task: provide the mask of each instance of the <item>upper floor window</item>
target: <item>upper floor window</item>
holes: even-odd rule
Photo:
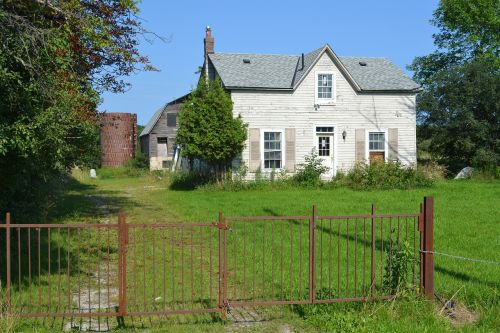
[[[316,100],[320,102],[323,101],[333,101],[335,98],[335,77],[333,73],[329,72],[321,72],[316,74]]]
[[[177,114],[173,113],[168,113],[167,116],[167,126],[170,127],[175,127],[177,124]]]

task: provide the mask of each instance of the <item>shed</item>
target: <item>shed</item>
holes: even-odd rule
[[[175,148],[175,139],[178,127],[178,123],[177,119],[183,102],[189,94],[183,96],[167,103],[155,112],[153,116],[147,124],[140,135],[140,139],[141,151],[149,158],[150,170],[157,170],[168,169],[173,161]]]

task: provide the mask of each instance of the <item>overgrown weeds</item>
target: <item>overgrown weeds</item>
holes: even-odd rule
[[[358,164],[346,173],[339,172],[335,177],[329,180],[322,180],[322,175],[327,172],[328,168],[324,166],[316,153],[312,151],[310,155],[306,156],[306,162],[300,165],[296,174],[292,176],[288,175],[285,170],[273,170],[267,174],[258,169],[252,181],[247,179],[247,168],[243,165],[232,173],[228,173],[222,180],[218,180],[209,173],[197,172],[178,172],[173,175],[170,188],[174,190],[189,190],[200,189],[212,191],[240,191],[245,190],[268,189],[311,188],[332,189],[340,187],[346,187],[354,190],[405,189],[428,187],[432,186],[438,177],[422,170],[411,166],[405,166],[398,162],[390,162],[382,164]]]
[[[19,323],[19,317],[14,313],[9,313],[7,304],[6,299],[6,290],[0,286],[0,331],[7,333],[15,332],[17,327]]]
[[[339,172],[333,181],[343,186],[356,190],[372,190],[381,189],[385,190],[392,189],[409,189],[414,188],[429,187],[433,185],[434,180],[419,169],[411,166],[405,166],[398,162],[389,162],[387,163],[379,163],[369,164],[361,163],[357,164],[345,174]]]
[[[423,163],[419,164],[417,168],[426,176],[434,181],[439,180],[444,180],[449,174],[449,172],[446,166],[438,163],[434,161],[429,161],[431,162]]]
[[[398,247],[393,248],[392,246],[386,250],[386,258],[384,279],[383,284],[386,292],[391,295],[395,295],[412,287],[409,282],[410,270],[415,260],[413,250],[408,241],[406,240]],[[391,239],[398,237],[394,236]]]

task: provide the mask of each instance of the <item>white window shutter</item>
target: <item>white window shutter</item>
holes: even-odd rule
[[[296,158],[296,153],[295,132],[295,128],[287,128],[285,131],[285,138],[286,142],[285,147],[286,150],[285,155],[286,160],[285,161],[285,168],[287,172],[295,172]]]
[[[260,139],[260,129],[256,128],[249,128],[249,139],[250,143],[249,148],[249,172],[256,172],[261,165]]]
[[[397,161],[398,159],[398,129],[396,128],[390,128],[388,131],[388,151],[389,149],[388,156],[388,160],[391,161]]]
[[[366,146],[365,139],[365,129],[355,129],[355,161],[358,162],[363,162],[365,159],[365,144]]]

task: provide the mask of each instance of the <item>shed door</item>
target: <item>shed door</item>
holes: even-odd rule
[[[161,137],[157,138],[157,156],[160,157],[166,157],[168,156],[168,152],[167,143],[168,141],[166,137]]]

